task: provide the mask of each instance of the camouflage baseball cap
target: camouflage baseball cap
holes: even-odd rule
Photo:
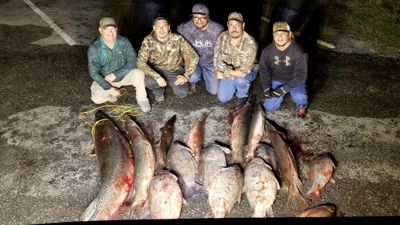
[[[275,22],[273,26],[273,33],[277,31],[284,31],[291,32],[290,27],[287,22],[283,21],[278,21],[280,22]]]
[[[196,14],[209,15],[209,10],[207,6],[203,4],[199,3],[197,4],[195,4],[192,8],[192,14]]]
[[[109,26],[117,27],[116,21],[113,18],[109,17],[104,17],[100,20],[99,25],[99,27],[102,29],[104,29],[108,27]]]
[[[244,22],[242,14],[238,12],[234,12],[230,13],[228,17],[228,21],[233,20],[235,20],[242,23]]]

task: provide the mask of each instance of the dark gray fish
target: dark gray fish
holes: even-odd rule
[[[255,157],[259,157],[261,158],[271,167],[275,174],[278,174],[278,160],[274,149],[269,144],[262,142],[261,142],[257,145],[255,153]]]
[[[113,220],[118,219],[122,207],[127,200],[128,195],[132,188],[134,181],[134,165],[131,147],[125,137],[110,119],[100,110],[98,110],[95,115],[96,122],[94,126],[94,137],[96,156],[100,171],[100,190],[97,195],[80,217],[82,221],[97,220]]]
[[[164,125],[160,130],[161,134],[160,135],[160,140],[158,146],[158,147],[155,152],[157,164],[157,170],[166,168],[166,166],[167,158],[166,160],[167,150],[173,141],[174,135],[174,128],[177,116],[173,115]]]
[[[191,197],[195,194],[197,190],[201,190],[199,186],[196,182],[197,167],[197,163],[191,153],[191,150],[183,144],[179,142],[175,141],[171,145],[167,153],[167,168],[177,175],[179,181],[182,185],[182,189],[185,197],[187,199]]]

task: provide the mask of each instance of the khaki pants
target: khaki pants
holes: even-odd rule
[[[114,87],[119,88],[122,86],[134,85],[136,92],[136,98],[137,102],[148,101],[146,90],[145,88],[144,75],[143,71],[135,68],[128,73],[121,81],[117,82],[113,82],[110,84]],[[100,104],[106,102],[116,102],[118,98],[111,95],[105,90],[96,82],[94,81],[91,86],[91,100],[96,104]]]

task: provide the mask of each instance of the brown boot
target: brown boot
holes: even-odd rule
[[[189,94],[194,94],[196,91],[196,84],[189,84]]]

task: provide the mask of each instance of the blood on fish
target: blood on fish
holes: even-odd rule
[[[99,140],[100,143],[103,143],[109,140],[109,139],[107,135],[104,135],[100,137]]]

